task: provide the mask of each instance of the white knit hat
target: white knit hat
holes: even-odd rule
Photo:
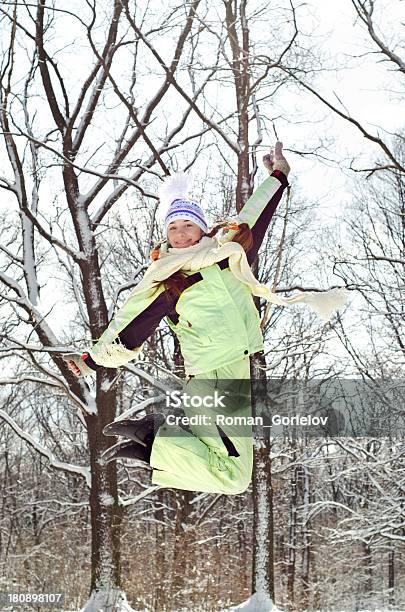
[[[185,172],[178,172],[165,179],[159,191],[159,196],[162,206],[166,208],[166,212],[164,218],[165,231],[167,234],[168,225],[174,220],[179,219],[190,220],[200,227],[205,234],[208,230],[208,227],[203,210],[199,204],[195,201],[190,199],[188,196],[190,184],[190,178]]]

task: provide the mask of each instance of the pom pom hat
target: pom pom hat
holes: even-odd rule
[[[205,234],[208,230],[208,226],[202,208],[196,201],[192,200],[188,197],[190,184],[190,177],[183,172],[178,172],[166,178],[163,183],[159,192],[159,196],[162,206],[166,211],[164,218],[165,231],[167,235],[168,224],[177,219],[189,220],[199,226]]]

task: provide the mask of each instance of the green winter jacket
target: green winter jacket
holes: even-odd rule
[[[237,280],[228,268],[222,269],[216,264],[201,270],[202,279],[183,291],[177,302],[178,323],[174,325],[169,317],[167,320],[171,328],[176,334],[180,343],[186,373],[194,375],[230,364],[263,349],[263,342],[259,314],[254,304],[252,295],[248,287]]]
[[[259,316],[249,287],[235,279],[225,260],[200,270],[197,274],[188,274],[191,283],[178,297],[173,296],[161,285],[155,289],[140,293],[127,301],[118,312],[98,341],[89,352],[86,364],[95,370],[99,367],[118,367],[135,358],[141,350],[143,342],[149,337],[164,317],[178,337],[187,375],[200,374],[235,362],[264,348]],[[253,235],[253,248],[247,253],[249,264],[253,263],[287,181],[281,172],[265,180],[248,200],[239,215],[238,221],[248,223]],[[229,232],[226,238],[231,239],[234,232]]]

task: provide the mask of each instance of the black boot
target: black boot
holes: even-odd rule
[[[165,419],[164,415],[161,413],[152,413],[140,419],[127,419],[110,423],[104,427],[103,434],[107,436],[123,436],[145,446],[152,442],[156,434],[158,428],[164,423]]]
[[[119,458],[124,458],[137,459],[149,464],[151,452],[151,446],[144,446],[132,441],[130,442],[122,442],[107,449],[101,456],[104,462],[108,463]]]

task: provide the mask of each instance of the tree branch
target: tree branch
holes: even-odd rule
[[[374,24],[372,19],[373,7],[373,1],[369,2],[370,7],[367,11],[366,1],[352,0],[352,3],[358,15],[366,26],[371,38],[377,45],[381,53],[398,66],[399,71],[405,74],[405,62],[396,54],[388,48],[388,47],[377,34],[374,28]]]
[[[44,42],[43,38],[44,32],[44,10],[46,0],[39,0],[38,5],[36,25],[36,34],[35,39],[37,47],[39,60],[39,66],[44,88],[52,115],[59,130],[62,135],[65,131],[66,125],[66,121],[59,108],[47,64],[48,56],[45,52],[44,47]]]
[[[288,74],[303,87],[310,92],[332,111],[342,118],[355,126],[362,134],[365,138],[377,144],[391,161],[396,169],[405,174],[405,168],[395,157],[384,141],[380,138],[371,134],[362,126],[360,122],[340,110],[318,93],[315,89],[304,82],[290,69],[284,66],[280,66],[281,69]]]
[[[169,68],[160,55],[138,27],[136,25],[129,13],[128,4],[128,0],[123,0],[125,6],[125,10],[127,18],[136,33],[150,50],[161,66],[166,74],[166,81],[172,84],[175,88],[193,109],[199,117],[220,135],[234,152],[238,154],[238,148],[236,144],[232,142],[213,120],[210,119],[205,115],[202,112],[192,99],[177,82],[174,76],[174,72],[180,58],[176,57]],[[191,28],[192,15],[196,10],[201,0],[194,0],[192,7],[191,6],[188,20],[190,21],[189,26]],[[179,41],[184,42],[186,28],[185,27],[179,39]]]
[[[89,468],[77,466],[60,461],[53,456],[52,452],[37,441],[28,433],[23,431],[11,417],[4,411],[0,409],[0,418],[7,422],[17,435],[26,442],[41,455],[48,459],[50,466],[56,469],[64,472],[78,475],[85,479],[86,484],[90,489],[91,485],[91,473]]]

